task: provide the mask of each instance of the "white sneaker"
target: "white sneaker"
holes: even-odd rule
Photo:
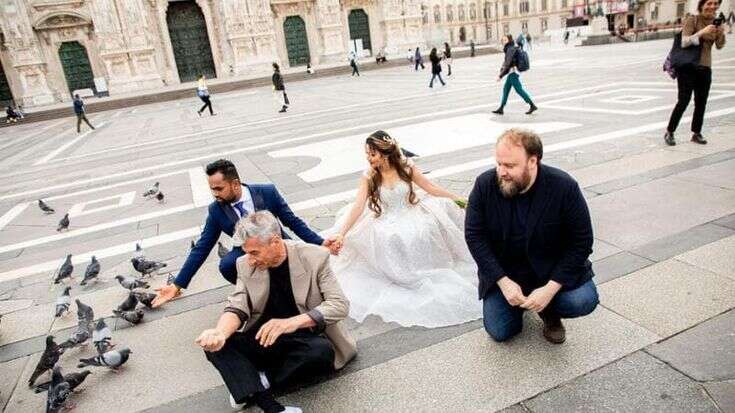
[[[246,403],[237,403],[232,395],[230,393],[229,397],[229,401],[232,408],[238,411],[243,409],[245,407]]]
[[[303,413],[302,409],[292,406],[284,406],[285,408],[283,412],[284,413]]]

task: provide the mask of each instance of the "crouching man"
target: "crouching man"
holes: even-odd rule
[[[329,251],[314,245],[282,239],[280,224],[269,211],[256,211],[240,220],[235,230],[240,239],[245,240],[242,247],[245,254],[237,260],[237,281],[235,290],[215,328],[206,330],[195,340],[204,349],[208,359],[220,373],[230,393],[230,401],[234,408],[241,408],[246,402],[253,402],[265,412],[301,412],[299,408],[283,406],[274,399],[270,389],[297,382],[302,379],[331,372],[342,367],[356,355],[356,342],[349,334],[341,321],[348,315],[349,305],[329,265]]]

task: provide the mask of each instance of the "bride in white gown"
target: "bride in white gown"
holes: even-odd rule
[[[386,322],[396,322],[404,326],[443,327],[481,318],[481,304],[477,298],[477,269],[464,240],[464,211],[453,202],[461,198],[432,183],[410,162],[404,158],[396,141],[383,131],[378,131],[367,137],[365,149],[370,167],[361,178],[355,202],[339,211],[335,225],[324,234],[331,237],[340,251],[338,256],[332,256],[332,267],[350,303],[350,317],[361,323],[369,313],[379,316]],[[415,194],[413,183],[425,190],[428,195]]]

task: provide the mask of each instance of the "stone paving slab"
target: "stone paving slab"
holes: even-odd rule
[[[735,307],[735,282],[700,268],[672,259],[645,268],[627,276],[602,284],[598,289],[603,305],[630,320],[664,337],[671,336],[725,311]]]
[[[684,413],[701,412],[718,413],[717,408],[700,385],[644,352],[637,352],[593,372],[563,384],[524,403],[531,411],[540,413],[565,412],[678,412]]]
[[[595,232],[597,237],[623,249],[630,250],[663,237],[681,232],[689,228],[706,223],[735,212],[735,191],[704,186],[700,184],[669,178],[665,178],[616,192],[596,197],[589,202]]]
[[[705,185],[714,186],[730,189],[735,189],[735,181],[732,176],[735,176],[735,160],[729,160],[711,165],[709,165],[679,174],[677,177],[681,179],[693,182],[697,182]]]
[[[735,413],[735,380],[729,381],[705,383],[704,386],[710,396],[716,403],[722,413]]]
[[[735,234],[732,229],[712,223],[708,223],[690,228],[682,232],[661,238],[649,243],[636,248],[631,251],[637,255],[659,262],[673,257],[712,242]]]
[[[735,236],[731,236],[687,252],[676,257],[677,259],[729,278],[735,281]]]
[[[599,285],[617,278],[631,273],[651,265],[655,262],[626,251],[623,251],[595,262],[593,268],[595,275],[595,282]]]
[[[22,371],[29,358],[30,357],[22,357],[9,362],[0,364],[0,377],[3,377],[0,381],[0,408],[4,408],[14,390],[19,383],[17,381],[19,372]]]
[[[623,250],[613,245],[599,239],[595,239],[593,246],[593,252],[589,258],[591,262],[596,262],[604,259],[619,253]]]
[[[602,308],[588,317],[567,321],[568,336],[565,345],[555,346],[544,341],[540,334],[540,322],[532,318],[522,334],[508,343],[493,343],[483,328],[352,374],[346,375],[286,396],[283,400],[303,407],[305,411],[491,411],[501,409],[579,375],[603,365],[658,339],[656,335]]]
[[[705,381],[735,380],[735,310],[726,313],[713,318],[665,341],[650,346],[647,351],[658,358],[668,363],[673,367],[696,380]]]

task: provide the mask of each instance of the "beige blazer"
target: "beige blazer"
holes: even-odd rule
[[[335,369],[340,369],[356,355],[356,343],[347,330],[342,320],[347,317],[349,310],[349,303],[329,265],[329,252],[321,247],[296,241],[284,240],[287,251],[291,282],[296,305],[300,313],[307,313],[317,322],[316,331],[323,331],[335,348]],[[264,311],[269,294],[270,280],[268,271],[249,266],[246,256],[242,256],[237,260],[236,265],[238,277],[234,293],[229,298],[228,308],[244,315],[245,322],[242,331],[246,331],[255,324]]]

